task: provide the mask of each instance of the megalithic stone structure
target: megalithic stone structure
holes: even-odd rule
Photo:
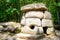
[[[45,35],[49,36],[48,35],[52,35],[52,34],[55,35],[55,32],[54,31],[53,21],[52,21],[51,13],[50,12],[48,12],[47,7],[45,6],[45,4],[42,3],[36,3],[36,4],[29,4],[22,7],[21,7],[21,10],[23,12],[24,15],[22,16],[21,23],[22,26],[21,26],[21,33],[18,35],[17,36],[20,37],[20,40],[34,40],[34,39],[37,39],[38,40],[40,37],[45,36],[46,37]],[[47,34],[49,34],[47,35]]]

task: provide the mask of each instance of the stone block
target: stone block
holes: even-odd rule
[[[42,19],[44,16],[43,12],[37,11],[30,11],[26,13],[25,17],[28,18],[38,18]]]
[[[42,27],[53,27],[53,21],[51,20],[46,19],[42,19]]]
[[[45,11],[44,15],[44,19],[52,19],[51,13],[47,11]]]
[[[41,26],[41,20],[38,18],[27,18],[26,21],[26,25],[34,25]]]

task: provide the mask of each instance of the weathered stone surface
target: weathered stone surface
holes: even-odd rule
[[[25,19],[21,19],[21,25],[25,25],[26,19],[24,18]]]
[[[12,22],[4,22],[6,23],[1,23],[0,25],[3,26],[7,26],[5,27],[9,26],[20,27],[21,27],[20,23]]]
[[[41,20],[38,18],[27,18],[26,21],[26,25],[34,25],[41,26]]]
[[[1,23],[0,25],[4,27],[0,29],[3,31],[1,32],[8,31],[13,31],[17,29],[20,30],[21,28],[21,27],[20,23],[12,22],[7,22],[5,23]]]
[[[25,17],[28,18],[38,18],[42,19],[44,16],[43,12],[37,11],[30,11],[26,13]]]
[[[53,39],[55,40],[60,40],[60,36],[59,38],[58,36]]]
[[[44,6],[46,5],[42,3],[38,3],[36,4],[32,4],[26,5],[22,7],[21,6],[21,11],[24,12],[26,12],[32,10],[47,10],[46,6]]]
[[[55,38],[57,37],[54,38],[46,37],[39,40],[57,40]]]
[[[54,28],[52,26],[51,28],[47,28],[47,34],[54,34]]]
[[[56,35],[59,37],[60,37],[60,30],[55,30]]]
[[[20,40],[27,40],[29,39],[24,39],[20,38]]]
[[[3,26],[0,26],[0,32],[4,29]]]
[[[24,37],[24,35],[22,36],[22,34],[21,33],[19,33],[13,36],[10,36],[6,34],[2,34],[0,33],[0,40],[6,40],[7,38],[8,40],[28,40],[29,39],[29,40],[38,40],[39,39],[39,40],[60,40],[60,37],[59,36],[57,36],[53,38],[50,38],[50,37],[44,37],[44,38],[40,38],[40,37],[38,39],[37,38],[36,39],[32,39],[32,38],[30,39],[30,38],[21,38],[21,36]],[[28,34],[25,34],[25,37],[26,37]],[[29,34],[29,35],[31,35]],[[21,35],[21,36],[20,35]],[[35,37],[35,36],[34,36]],[[52,37],[52,36],[51,36]]]
[[[53,27],[53,21],[48,19],[42,19],[42,27]]]
[[[51,13],[47,11],[45,11],[44,15],[44,19],[52,19]]]
[[[21,33],[15,35],[17,39],[18,38],[28,40],[26,39],[31,40],[35,39],[33,40],[35,40],[39,39],[40,40],[40,36],[42,38],[43,38],[42,35],[33,35]]]
[[[21,28],[21,32],[27,34],[38,35],[42,35],[43,33],[43,28],[41,27],[37,27],[36,25],[33,29],[29,26],[25,26]]]

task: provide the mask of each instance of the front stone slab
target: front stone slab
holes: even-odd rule
[[[35,26],[33,29],[29,26],[25,26],[21,28],[21,33],[29,34],[34,35],[43,35],[43,28],[41,27]]]

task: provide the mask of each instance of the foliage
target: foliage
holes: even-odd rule
[[[13,21],[19,22],[21,18],[22,14],[20,10],[21,7],[28,4],[35,3],[42,3],[46,4],[46,5],[48,9],[51,13],[53,18],[52,18],[55,24],[57,23],[57,10],[60,10],[55,7],[58,6],[56,5],[60,6],[60,2],[57,4],[56,1],[57,0],[0,0],[0,22]]]
[[[20,6],[19,0],[0,0],[0,22],[13,21],[17,21],[19,18],[20,12],[20,8],[19,4]]]

